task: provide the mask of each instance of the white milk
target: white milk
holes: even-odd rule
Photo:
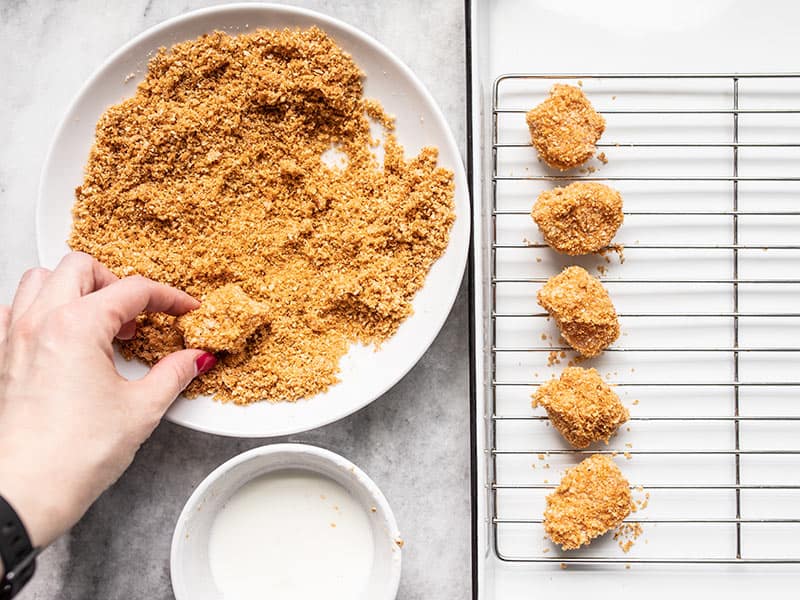
[[[254,479],[235,492],[218,513],[211,528],[209,544],[209,557],[212,575],[225,600],[358,600],[366,586],[371,570],[374,550],[370,517],[361,505],[340,485],[327,477],[300,470],[282,470]]]

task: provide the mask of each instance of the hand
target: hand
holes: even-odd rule
[[[141,444],[148,438],[173,400],[199,372],[207,371],[217,362],[212,355],[199,350],[181,350],[162,359],[139,381],[127,381],[114,368],[112,345],[114,338],[129,339],[135,334],[135,317],[144,311],[181,315],[200,306],[190,295],[139,276],[119,279],[89,255],[75,252],[65,257],[54,271],[34,269],[25,273],[10,307],[0,306],[0,492],[18,512],[35,546],[44,547],[77,522],[95,499],[125,471]]]

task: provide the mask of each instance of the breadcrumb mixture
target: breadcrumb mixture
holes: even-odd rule
[[[589,358],[599,354],[619,337],[620,331],[617,314],[609,296],[602,284],[581,267],[571,266],[566,268],[559,274],[550,278],[537,293],[538,303],[553,316],[564,339],[583,356]]]
[[[571,445],[577,448],[584,448],[593,442],[601,440],[607,442],[620,426],[628,420],[629,414],[617,395],[594,368],[568,367],[561,374],[558,380],[553,379],[540,386],[533,396],[532,404],[534,408],[541,406],[546,409],[549,418],[555,427]]]
[[[595,145],[605,130],[605,119],[596,112],[580,88],[562,84],[555,84],[552,88],[549,97],[526,114],[526,121],[530,131],[531,142],[544,162],[555,169],[566,170],[580,165],[592,157],[596,149]]]
[[[149,62],[147,77],[132,98],[110,108],[100,117],[83,184],[77,190],[70,247],[92,254],[120,276],[140,274],[177,287],[207,302],[198,314],[180,320],[159,313],[139,317],[136,339],[122,344],[123,355],[152,363],[173,350],[196,344],[222,353],[217,367],[191,384],[186,395],[210,394],[225,402],[293,401],[320,393],[338,381],[339,361],[353,342],[380,345],[412,312],[411,302],[433,264],[445,250],[454,218],[454,174],[437,166],[437,149],[428,147],[407,162],[392,132],[392,122],[377,102],[363,99],[362,71],[321,29],[303,30],[261,30],[236,37],[218,31],[161,51]],[[382,166],[375,157],[369,117],[383,127],[385,156]],[[322,155],[332,149],[347,160],[343,166],[328,166]]]
[[[544,191],[538,196],[531,214],[542,234],[546,243],[556,251],[570,255],[581,255],[596,252],[609,245],[623,221],[622,198],[619,192],[603,184],[591,182],[576,182],[569,185]]]
[[[594,454],[566,472],[559,485],[546,499],[546,508],[544,514],[544,530],[553,542],[561,546],[563,550],[571,550],[590,543],[593,539],[620,525],[631,512],[633,504],[628,482],[614,462],[606,456]]]

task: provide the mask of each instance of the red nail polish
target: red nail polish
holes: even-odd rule
[[[198,375],[203,374],[209,371],[216,365],[218,361],[216,357],[212,353],[205,352],[196,359],[196,367]]]

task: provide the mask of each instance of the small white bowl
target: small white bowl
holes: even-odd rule
[[[374,545],[374,560],[367,587],[363,595],[364,600],[394,600],[398,591],[401,569],[401,549],[398,543],[400,536],[394,516],[386,499],[374,482],[354,464],[335,453],[313,446],[301,444],[275,444],[256,448],[238,455],[224,463],[207,476],[193,492],[178,518],[172,541],[170,562],[172,586],[176,600],[219,600],[222,596],[213,580],[210,568],[208,547],[211,527],[218,512],[231,496],[248,481],[273,471],[289,469],[307,470],[328,477],[343,486],[369,515],[373,506],[377,510],[371,519]]]

